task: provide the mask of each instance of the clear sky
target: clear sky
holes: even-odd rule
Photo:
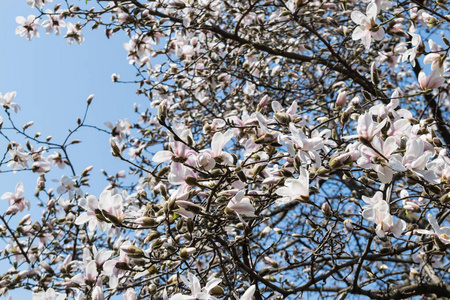
[[[29,129],[30,134],[38,131],[42,132],[42,136],[52,135],[55,141],[61,141],[70,129],[75,127],[77,117],[82,117],[85,109],[86,98],[91,94],[96,94],[86,122],[107,129],[102,123],[109,121],[114,124],[118,119],[128,118],[132,120],[137,117],[133,112],[133,103],[147,104],[145,97],[136,97],[136,84],[120,84],[111,82],[111,74],[116,73],[124,80],[134,80],[136,71],[126,60],[127,53],[121,45],[129,39],[123,35],[107,39],[102,28],[91,33],[90,29],[84,29],[85,41],[81,46],[75,44],[69,46],[63,36],[46,35],[44,29],[40,28],[40,38],[33,38],[32,42],[15,35],[16,24],[15,17],[20,15],[26,17],[30,14],[38,14],[26,4],[26,0],[2,0],[2,8],[0,14],[0,93],[4,94],[9,91],[17,91],[16,101],[23,109],[13,116],[17,124],[21,125],[31,120],[35,121],[35,125]],[[127,169],[127,165],[111,156],[109,150],[109,137],[93,130],[84,129],[75,138],[82,139],[82,143],[69,148],[69,154],[74,160],[76,171],[80,173],[85,166],[94,165],[91,187],[88,191],[98,196],[107,183],[99,169],[104,169],[111,173]],[[26,195],[32,203],[37,174],[18,172],[0,174],[0,196],[7,192],[13,192],[17,181],[24,181]],[[50,173],[47,178],[47,184],[52,185],[51,179],[60,179],[59,174]],[[7,141],[0,136],[1,154],[5,152]],[[24,298],[31,299],[29,292],[21,292],[11,294]],[[11,266],[0,263],[0,273]],[[0,209],[6,209],[6,203],[0,203]],[[17,135],[9,133],[13,140]],[[2,109],[0,116],[6,117]],[[50,7],[59,1],[55,0]],[[67,31],[63,28],[62,35]]]
[[[14,18],[19,15],[26,17],[30,14],[38,14],[35,10],[26,5],[26,0],[2,0],[3,7],[0,13],[0,93],[4,94],[9,91],[17,91],[16,101],[23,109],[13,116],[17,124],[21,125],[31,120],[35,121],[35,125],[29,129],[30,134],[38,131],[42,132],[42,136],[53,135],[53,141],[61,141],[70,129],[75,127],[77,117],[82,117],[85,109],[86,98],[91,94],[96,94],[86,122],[106,129],[103,123],[109,121],[114,124],[117,120],[125,118],[134,119],[133,104],[137,102],[146,103],[145,97],[138,97],[135,92],[138,85],[113,83],[110,74],[117,73],[125,80],[134,80],[135,70],[126,60],[127,53],[121,43],[128,41],[126,36],[115,36],[108,41],[102,29],[92,32],[88,29],[84,30],[85,42],[80,46],[76,44],[69,46],[63,36],[46,35],[43,28],[40,28],[40,38],[33,38],[32,42],[14,34],[18,25]],[[101,168],[115,172],[127,166],[109,155],[109,136],[85,128],[76,138],[82,139],[84,143],[71,148],[70,155],[77,159],[77,172],[89,165],[94,165],[98,174]],[[1,179],[0,184],[0,194],[11,190],[10,180]],[[0,141],[0,146],[5,149],[7,142],[3,137]]]

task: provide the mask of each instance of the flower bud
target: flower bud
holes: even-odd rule
[[[179,254],[180,258],[184,260],[189,259],[192,255],[192,254],[196,252],[196,248],[192,247],[188,247],[190,248],[184,248],[180,250]]]
[[[321,207],[321,210],[323,214],[326,218],[330,218],[332,217],[332,213],[330,205],[327,203],[323,203]]]
[[[343,223],[346,230],[350,232],[353,230],[353,226],[351,220],[349,219],[345,219]]]
[[[371,66],[371,78],[372,82],[376,87],[380,82],[379,76],[375,61],[373,62]]]
[[[346,102],[347,93],[344,91],[340,91],[336,99],[335,105],[336,109],[340,109],[344,107]]]
[[[133,245],[129,245],[131,246],[124,246],[120,248],[123,251],[130,257],[134,258],[145,257],[145,254],[143,250]]]
[[[90,94],[92,95],[89,95],[86,101],[87,101],[87,102],[88,107],[91,103],[94,97],[94,94]]]

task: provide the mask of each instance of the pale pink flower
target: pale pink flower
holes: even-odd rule
[[[394,222],[393,217],[390,213],[389,205],[382,197],[382,192],[377,192],[373,198],[364,197],[363,200],[370,205],[362,206],[363,210],[362,215],[366,220],[373,222],[377,224],[376,230],[376,234],[381,237],[384,237],[386,232],[391,232],[396,235],[400,235],[406,228],[406,222],[402,220],[398,220]]]
[[[211,295],[210,296],[210,291],[220,283],[222,279],[213,278],[209,279],[206,285],[202,290],[200,282],[196,276],[188,271],[186,278],[184,275],[179,276],[183,282],[191,291],[191,295],[184,295],[180,293],[174,295],[168,300],[192,300],[196,299],[209,300],[217,300],[217,298]]]
[[[395,169],[403,172],[408,170],[412,172],[430,182],[437,184],[441,181],[440,180],[433,170],[424,170],[427,165],[428,161],[434,154],[430,151],[426,151],[424,141],[420,138],[414,138],[416,139],[409,140],[406,145],[406,151],[403,157],[399,154],[394,154],[389,160],[389,165]]]
[[[433,215],[429,213],[427,216],[429,222],[432,227],[432,230],[426,230],[420,229],[413,231],[417,234],[425,234],[435,236],[443,243],[447,245],[450,244],[450,227],[440,227],[437,221]]]
[[[291,179],[293,178],[286,179],[284,187],[279,188],[274,192],[278,195],[283,197],[275,201],[279,205],[285,204],[291,202],[295,200],[303,201],[307,201],[309,198],[309,176],[308,172],[305,168],[301,168],[297,179]]]
[[[367,50],[370,48],[371,40],[371,36],[376,40],[383,40],[385,32],[382,26],[376,29],[377,25],[375,21],[378,11],[377,5],[374,3],[370,3],[367,7],[366,11],[366,15],[358,11],[352,11],[351,17],[354,22],[359,25],[354,31],[352,35],[352,39],[356,41],[360,39]]]
[[[254,285],[253,285],[249,287],[242,296],[242,297],[238,299],[238,298],[235,294],[234,296],[236,300],[252,300],[253,298],[253,296],[256,290],[256,286]]]
[[[77,44],[82,45],[80,44],[84,41],[84,37],[82,33],[81,32],[81,28],[80,24],[74,24],[69,22],[68,24],[67,22],[67,32],[65,36],[63,37],[67,38],[67,42],[69,45],[73,44],[74,40]]]
[[[27,4],[31,7],[35,7],[39,9],[42,9],[46,3],[53,2],[53,0],[27,0]]]
[[[48,156],[47,159],[54,164],[53,165],[53,166],[57,166],[61,169],[64,169],[66,164],[63,159],[60,152],[56,152],[53,154]]]
[[[424,90],[429,90],[436,89],[443,85],[445,81],[445,79],[443,76],[440,68],[435,68],[430,74],[429,76],[426,76],[424,71],[421,71],[418,76],[418,81],[420,85],[420,87]]]
[[[245,191],[239,191],[230,201],[227,206],[227,207],[231,209],[238,215],[244,215],[250,217],[256,217],[255,213],[254,215],[255,209],[248,198],[244,197],[245,195]]]
[[[1,101],[4,108],[9,108],[13,109],[16,114],[19,109],[20,111],[20,107],[17,103],[13,102],[13,101],[16,96],[17,95],[15,91],[11,92],[7,92],[3,97],[1,93],[0,94],[0,101]]]
[[[2,199],[8,199],[9,204],[11,209],[17,212],[21,212],[26,208],[30,209],[30,202],[23,197],[24,190],[22,181],[16,184],[15,192],[14,193],[8,192],[4,193],[1,198]]]
[[[31,155],[29,153],[25,152],[22,146],[16,144],[14,148],[10,149],[8,153],[11,157],[12,158],[8,161],[7,166],[12,168],[14,171],[18,169],[17,168],[19,165],[21,169],[27,169],[28,167],[28,161],[31,161],[32,159]]]
[[[32,300],[62,300],[66,299],[66,294],[64,293],[56,293],[53,288],[50,288],[45,291],[46,292],[33,293],[32,296]],[[57,297],[56,299],[54,298]]]
[[[379,136],[375,136],[371,143],[371,147],[362,145],[360,149],[361,153],[361,157],[357,161],[358,165],[365,169],[372,168],[376,171],[381,182],[385,183],[389,183],[392,181],[393,173],[392,169],[388,165],[387,167],[387,162],[390,158],[392,153],[398,148],[398,146],[394,137],[388,137],[384,142]]]
[[[364,143],[365,142],[371,142],[375,136],[376,135],[378,134],[385,125],[388,119],[384,119],[381,123],[378,123],[373,120],[373,116],[371,112],[367,112],[362,115],[358,118],[357,132],[359,136],[360,141]]]
[[[87,211],[79,215],[75,221],[75,225],[81,225],[89,221],[89,225],[88,227],[90,231],[95,231],[96,226],[103,233],[110,225],[105,222],[100,220],[96,217],[99,213],[101,217],[101,211],[100,211],[98,199],[94,195],[90,195],[86,198],[79,199],[79,205]]]
[[[46,34],[50,34],[54,31],[56,35],[60,35],[61,31],[61,28],[67,27],[65,21],[61,20],[60,21],[60,17],[59,13],[54,14],[51,10],[47,9],[46,12],[48,19],[42,22],[41,26],[45,28],[46,28]]]
[[[232,130],[228,130],[228,131],[224,133],[218,132],[215,133],[212,139],[211,146],[211,150],[208,149],[201,151],[210,154],[211,158],[220,163],[227,165],[233,164],[233,156],[227,152],[223,151],[223,147],[232,139],[234,135]]]
[[[128,289],[127,290],[124,295],[124,300],[136,300],[136,293],[134,289],[130,288]]]
[[[30,40],[34,37],[33,36],[39,37],[39,33],[37,29],[40,26],[36,20],[37,18],[33,15],[29,15],[26,20],[24,17],[20,16],[16,17],[16,22],[21,25],[16,28],[15,33],[16,34],[22,36],[26,36],[27,39]]]
[[[424,64],[428,64],[431,63],[431,69],[433,70],[437,67],[442,75],[443,75],[445,67],[444,68],[445,58],[445,53],[441,51],[443,50],[432,40],[430,38],[428,42],[431,52],[424,57],[423,63],[424,61]]]

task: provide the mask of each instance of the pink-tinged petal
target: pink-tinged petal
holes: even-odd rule
[[[213,137],[212,141],[211,146],[213,157],[219,157],[222,152],[222,150],[225,145],[234,135],[232,130],[229,130],[223,134],[220,132],[216,132]]]
[[[87,212],[82,213],[80,216],[79,215],[75,221],[76,226],[77,225],[81,225],[87,222],[92,219],[93,215],[89,216]]]
[[[15,19],[17,23],[23,25],[26,21],[26,19],[22,16],[17,16]]]
[[[208,281],[204,289],[205,291],[209,293],[210,290],[219,284],[222,280],[217,278],[215,278],[213,279]]]
[[[159,151],[153,156],[152,161],[158,163],[162,163],[171,159],[174,155],[171,151],[163,150],[161,151]]]
[[[383,148],[383,153],[387,159],[388,158],[389,158],[393,151],[394,152],[398,147],[398,146],[394,137],[390,136],[385,140]]]
[[[371,32],[371,33],[374,38],[374,39],[378,41],[383,39],[385,35],[385,29],[384,31],[383,27],[379,27],[379,29],[375,32]]]
[[[426,85],[427,85],[426,79],[427,79],[424,71],[420,71],[420,72],[418,76],[418,81],[422,89],[426,89]]]
[[[434,231],[438,234],[440,234],[440,227],[438,223],[437,222],[437,221],[433,215],[429,213],[427,216],[427,218]]]
[[[363,37],[362,37],[361,41],[366,49],[367,50],[371,49],[370,48],[371,40],[371,36],[370,32],[366,32],[368,33]]]
[[[369,21],[365,15],[362,12],[358,11],[352,11],[351,16],[352,21],[359,25],[363,25],[366,24],[367,21]]]
[[[244,215],[250,217],[255,217],[256,215],[254,214],[255,210],[255,209],[251,204],[247,198],[244,199],[244,200],[240,202],[229,206],[229,208],[233,209],[236,213],[240,215]]]
[[[367,6],[366,13],[368,18],[371,19],[376,19],[378,11],[378,7],[377,7],[376,3],[372,2]]]
[[[282,196],[294,196],[295,194],[295,193],[291,188],[287,187],[282,187],[278,188],[275,192],[277,195]]]
[[[253,285],[249,287],[244,294],[240,299],[241,300],[251,300],[255,292],[256,288],[256,287],[257,286]]]
[[[364,28],[365,27],[359,26],[353,31],[352,36],[352,40],[357,41],[355,40],[359,40],[363,38],[369,34],[370,36],[370,33]]]
[[[427,81],[427,88],[430,89],[434,89],[438,88],[443,85],[444,81],[445,83],[445,79],[442,75],[438,67],[431,72]]]
[[[426,55],[423,60],[424,64],[427,64],[432,63],[440,59],[440,54],[438,53],[431,53],[427,55]]]
[[[376,169],[376,170],[378,177],[382,183],[389,183],[392,181],[393,175],[393,171],[389,167],[385,167],[381,166],[378,165]]]
[[[91,261],[87,264],[86,269],[86,279],[91,282],[95,282],[97,279],[98,275],[97,266],[95,261]]]

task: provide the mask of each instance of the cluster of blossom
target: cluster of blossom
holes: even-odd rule
[[[22,217],[16,234],[5,222],[6,215],[20,215],[31,203],[24,196],[24,183],[17,184],[15,192],[6,192],[1,198],[10,201],[1,231],[10,233],[5,256],[31,268],[25,271],[16,266],[0,280],[0,293],[7,293],[9,277],[18,273],[17,282],[35,281],[34,299],[90,298],[99,300],[123,290],[125,300],[141,297],[164,299],[218,299],[222,297],[241,299],[280,297],[319,290],[332,296],[354,293],[376,298],[395,298],[386,282],[402,282],[398,290],[410,288],[422,295],[413,283],[442,285],[448,266],[449,227],[444,227],[450,207],[450,159],[446,148],[450,141],[447,123],[448,112],[438,106],[448,90],[446,76],[450,43],[444,38],[445,49],[429,38],[427,51],[420,31],[427,26],[440,28],[448,18],[432,8],[380,0],[368,3],[303,1],[266,1],[243,8],[241,1],[112,1],[103,7],[86,10],[72,7],[42,11],[47,1],[27,1],[40,10],[41,16],[18,17],[16,33],[31,40],[41,26],[58,35],[66,25],[68,43],[84,41],[81,29],[90,22],[105,26],[107,37],[123,29],[131,40],[124,45],[129,59],[146,78],[139,82],[138,93],[147,96],[158,113],[146,109],[135,124],[127,119],[105,124],[110,130],[111,155],[128,162],[137,182],[125,187],[119,181],[124,172],[108,177],[109,184],[99,196],[83,193],[89,170],[61,177],[55,190],[44,185],[52,164],[61,168],[70,164],[66,152],[44,156],[55,144],[35,150],[31,144],[10,143],[7,166],[13,170],[31,170],[39,174],[36,190],[45,190],[49,198],[41,222],[33,221],[29,215]],[[15,93],[0,94],[5,111],[21,109],[14,101]],[[401,266],[401,271],[375,275],[369,271],[373,265],[381,272]],[[431,72],[427,77],[418,60],[424,54],[423,65],[431,64]],[[168,62],[154,65],[149,60],[164,54]],[[24,131],[33,124],[28,122],[20,133],[29,140],[36,141]],[[83,21],[74,24],[66,20],[78,16]],[[152,147],[156,143],[164,146],[157,152]],[[363,288],[380,286],[379,292]],[[103,22],[107,13],[112,23]],[[410,279],[400,276],[409,271]],[[370,276],[359,274],[363,268]],[[355,62],[361,65],[356,72]]]
[[[44,27],[46,34],[52,34],[53,32],[57,35],[61,35],[61,28],[67,27],[67,31],[64,37],[67,38],[67,42],[70,46],[74,41],[80,45],[84,41],[84,37],[81,32],[82,28],[79,22],[74,24],[70,22],[66,23],[63,19],[67,17],[67,12],[63,11],[58,11],[52,12],[49,8],[44,13],[49,17],[40,24],[39,23],[39,18],[34,15],[30,15],[26,18],[22,16],[16,17],[16,21],[20,26],[17,27],[15,31],[17,35],[24,36],[29,40],[32,40],[33,36],[40,37],[38,30],[39,27]]]

